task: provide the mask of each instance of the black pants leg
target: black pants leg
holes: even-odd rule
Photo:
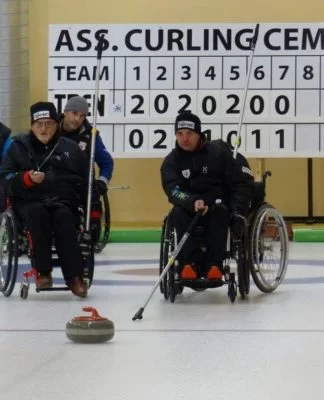
[[[31,203],[28,203],[18,208],[16,212],[30,233],[32,241],[33,251],[33,255],[35,263],[34,267],[40,272],[48,272],[52,271],[51,250],[52,239],[51,218],[49,210],[39,202],[35,202]]]
[[[83,271],[83,267],[79,245],[77,239],[77,234],[75,216],[71,210],[66,205],[52,210],[52,225],[56,249],[61,263],[62,271],[65,281],[72,277],[81,276]]]
[[[204,224],[206,233],[207,249],[207,272],[211,265],[216,265],[222,268],[224,253],[226,246],[228,232],[229,222],[229,213],[227,208],[223,206],[213,206],[208,212],[202,219]]]
[[[187,211],[183,208],[179,206],[175,206],[171,211],[170,218],[171,223],[174,227],[177,233],[178,244],[187,230],[195,214]],[[196,240],[189,236],[182,248],[180,253],[178,257],[180,265],[191,264],[195,261],[195,257],[197,252],[197,244]]]

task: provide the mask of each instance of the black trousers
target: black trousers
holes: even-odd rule
[[[207,248],[206,271],[213,265],[216,265],[222,268],[224,253],[226,245],[229,223],[229,210],[224,206],[219,206],[215,205],[203,216],[200,219],[198,225],[204,226],[204,234]],[[171,210],[170,221],[174,227],[177,233],[178,243],[186,231],[191,221],[195,214],[189,212],[180,206],[176,206]],[[185,243],[179,255],[179,260],[182,265],[195,263],[195,260],[197,256],[198,246],[197,238],[191,235]]]
[[[40,272],[48,272],[52,271],[52,260],[51,251],[52,239],[54,236],[56,250],[60,261],[63,275],[66,280],[73,277],[82,275],[83,269],[82,260],[79,245],[77,240],[76,217],[74,213],[65,205],[50,207],[46,207],[40,202],[27,203],[14,210],[23,221],[23,223],[27,228],[31,235],[36,269]]]

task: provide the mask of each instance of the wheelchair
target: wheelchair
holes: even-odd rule
[[[109,242],[110,230],[111,223],[110,214],[110,206],[108,196],[106,192],[105,194],[101,196],[101,199],[103,207],[103,211],[101,219],[101,229],[99,237],[99,239],[95,245],[94,246],[94,252],[97,253],[101,253],[108,243]]]
[[[219,287],[228,284],[227,294],[231,302],[234,303],[238,292],[243,300],[248,296],[250,289],[250,273],[255,284],[259,290],[265,293],[273,292],[283,281],[286,273],[288,262],[288,249],[289,245],[287,229],[284,219],[274,207],[265,201],[265,189],[267,176],[271,176],[271,171],[266,171],[261,182],[254,182],[254,195],[248,217],[236,216],[237,222],[243,225],[242,234],[235,233],[235,224],[230,224],[223,264],[223,278],[219,280],[208,280],[202,277],[194,280],[182,280],[180,276],[180,267],[179,262],[176,258],[160,283],[160,291],[165,299],[173,303],[178,295],[183,292],[185,286],[197,291],[202,291],[209,288]],[[164,218],[161,235],[159,273],[161,275],[170,258],[180,242],[175,229],[170,220],[169,215]],[[206,250],[203,227],[197,226],[192,234],[198,244],[197,265],[203,265],[206,257]]]
[[[30,277],[36,282],[36,292],[47,291],[66,291],[70,289],[66,286],[47,288],[38,288],[37,284],[38,280],[38,276],[33,255],[32,243],[30,234],[20,223],[14,213],[10,204],[0,216],[0,291],[5,297],[9,297],[12,293],[14,289],[17,277],[19,257],[25,255],[31,260],[31,269],[23,273],[23,279],[20,288],[20,297],[27,300],[30,284]],[[82,251],[83,269],[83,277],[88,287],[92,284],[94,272],[94,246],[90,245],[89,251]],[[53,240],[51,252],[52,260],[52,267],[60,267],[60,261],[56,253],[54,239]],[[78,239],[81,240],[81,230],[79,226],[81,214],[76,223],[76,229],[78,229]]]

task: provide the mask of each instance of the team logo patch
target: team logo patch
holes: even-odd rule
[[[190,170],[188,169],[184,170],[182,170],[182,175],[186,178],[188,179],[190,176]]]
[[[87,143],[85,142],[80,141],[79,144],[79,148],[83,151],[86,149],[87,145]]]
[[[50,112],[47,110],[43,110],[45,111],[39,111],[33,114],[33,121],[35,121],[39,119],[46,118],[50,118]]]
[[[242,172],[248,174],[253,177],[253,173],[252,172],[248,167],[242,166]]]
[[[182,120],[184,121],[179,121],[177,125],[177,130],[181,129],[186,128],[190,129],[195,130],[195,126],[194,122],[190,121],[188,121]]]

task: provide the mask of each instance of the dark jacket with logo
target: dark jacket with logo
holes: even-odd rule
[[[49,206],[60,204],[65,204],[72,207],[85,206],[87,186],[87,159],[74,142],[56,134],[50,143],[45,145],[38,141],[31,131],[27,133],[16,136],[3,161],[0,177],[6,182],[7,193],[12,201],[13,205],[33,201],[40,201]],[[43,182],[39,184],[33,184],[28,180],[27,171],[37,170],[45,173],[45,178]]]
[[[94,158],[99,168],[100,178],[107,182],[111,180],[113,171],[114,163],[112,158],[110,154],[105,147],[103,142],[98,132],[96,135],[95,145],[95,149]],[[60,131],[61,135],[70,139],[76,142],[79,146],[81,150],[85,152],[90,160],[90,156],[92,131],[92,126],[86,118],[83,124],[78,131],[74,132],[68,132],[64,131],[62,125],[62,121],[64,117],[64,114],[60,114]]]
[[[174,205],[179,205],[190,211],[194,211],[194,202],[199,199],[204,200],[207,205],[210,206],[216,203],[222,203],[229,207],[231,211],[246,215],[248,212],[253,190],[253,177],[249,168],[241,165],[233,158],[233,155],[229,148],[214,142],[204,142],[203,140],[201,147],[194,152],[184,151],[177,145],[164,160],[161,167],[161,178],[163,188],[170,202]]]

